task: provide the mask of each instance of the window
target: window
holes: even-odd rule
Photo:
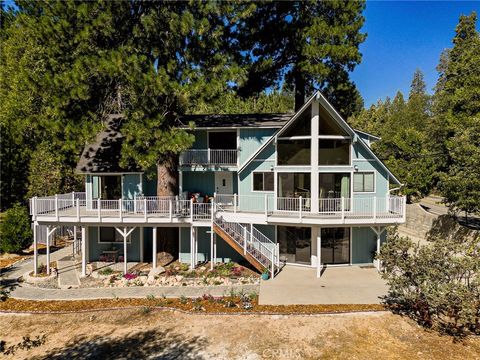
[[[277,147],[278,165],[310,165],[311,141],[310,139],[303,139],[301,140],[278,140]]]
[[[345,139],[319,139],[319,165],[350,165],[350,141]]]
[[[319,199],[330,198],[339,198],[343,197],[348,198],[350,197],[350,173],[319,173]]]
[[[123,243],[123,238],[114,227],[99,227],[99,231],[98,234],[99,238],[98,242],[101,243]],[[130,234],[127,238],[127,243],[131,243],[131,236]]]
[[[255,172],[257,173],[253,173],[253,191],[274,191],[274,173],[272,172]]]
[[[311,127],[312,109],[311,104],[307,109],[306,108],[290,126],[282,133],[281,133],[280,137],[308,136],[312,135],[311,134]]]
[[[349,135],[341,127],[331,116],[323,106],[319,106],[319,135],[339,135],[344,136]]]
[[[310,182],[310,173],[278,173],[278,196],[286,198],[296,198],[301,196],[304,198],[311,198],[310,189],[311,189]]]
[[[354,192],[374,192],[374,173],[372,172],[361,172],[359,173],[354,173],[353,182],[354,182],[353,187]]]

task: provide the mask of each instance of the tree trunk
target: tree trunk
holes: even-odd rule
[[[178,157],[173,155],[161,162],[157,163],[157,196],[174,196],[178,194]],[[174,259],[178,259],[179,227],[157,227],[157,252],[166,252],[172,255]]]
[[[295,88],[295,111],[298,111],[303,105],[305,101],[306,82],[304,77],[303,76],[300,72],[296,71],[294,76]]]

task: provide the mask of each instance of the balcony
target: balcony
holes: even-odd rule
[[[180,154],[180,165],[189,166],[201,165],[206,166],[223,166],[232,167],[237,166],[238,150],[234,149],[191,149],[185,151]]]
[[[105,223],[111,224],[120,223],[129,224],[168,223],[172,224],[202,222],[208,227],[215,217],[221,217],[227,221],[268,224],[272,223],[317,224],[346,224],[350,225],[387,224],[401,223],[405,221],[405,197],[396,196],[376,197],[331,198],[314,200],[306,197],[287,198],[283,197],[276,197],[272,194],[246,196],[233,194],[217,194],[210,203],[195,203],[191,200],[185,200],[173,197],[142,196],[134,199],[104,200],[100,199],[90,200],[85,198],[85,193],[70,193],[47,197],[31,199],[30,209],[33,220],[46,223],[59,222],[90,223],[94,224]]]
[[[238,221],[252,221],[252,217],[246,214],[258,214],[262,213],[267,217],[269,222],[290,222],[328,224],[359,224],[382,223],[400,223],[405,222],[406,198],[401,196],[374,197],[376,196],[345,198],[324,198],[315,200],[308,197],[277,197],[272,194],[246,196],[233,194],[217,194],[215,198],[216,210],[228,218],[237,217]]]

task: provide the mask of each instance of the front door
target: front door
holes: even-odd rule
[[[233,173],[231,172],[215,172],[215,192],[218,194],[233,194]]]

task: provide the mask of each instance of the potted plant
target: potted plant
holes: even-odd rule
[[[261,279],[264,280],[268,280],[270,276],[270,274],[268,270],[269,269],[264,269],[263,274],[262,272]]]

